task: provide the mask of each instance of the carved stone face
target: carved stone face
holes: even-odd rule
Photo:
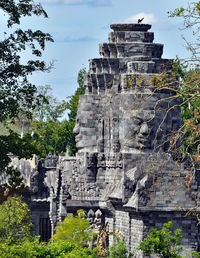
[[[83,100],[79,105],[79,109],[74,132],[76,135],[76,139],[77,147],[80,152],[90,152],[117,153],[121,152],[126,153],[137,153],[150,152],[154,150],[155,145],[159,145],[162,144],[163,139],[171,129],[171,115],[169,114],[164,122],[165,112],[161,109],[155,113],[154,108],[156,104],[156,99],[152,98],[142,102],[143,104],[139,107],[138,101],[134,94],[118,94],[110,100],[107,96],[100,98],[95,104],[92,100],[87,103],[83,95]]]
[[[96,115],[94,111],[94,105],[91,104],[93,103],[88,103],[80,102],[76,120],[76,124],[73,131],[76,135],[75,139],[76,141],[76,145],[79,151],[83,152],[90,151],[95,151],[97,146],[97,142],[96,121]]]
[[[151,150],[152,148],[152,144],[153,138],[152,134],[153,130],[152,131],[153,121],[153,112],[151,111],[144,110],[143,112],[137,111],[131,111],[125,113],[120,125],[121,135],[120,139],[121,145],[123,152],[132,152],[132,153],[136,152],[141,151],[141,152]]]

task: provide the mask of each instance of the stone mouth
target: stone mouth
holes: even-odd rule
[[[81,135],[78,134],[75,138],[75,141],[78,142],[81,140]]]
[[[112,29],[115,31],[149,31],[147,30],[151,29],[151,25],[150,24],[146,24],[132,23],[122,23],[118,24],[111,24],[110,27]]]

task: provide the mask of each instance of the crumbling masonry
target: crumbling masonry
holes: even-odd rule
[[[35,233],[41,234],[43,240],[47,240],[58,222],[63,220],[69,214],[76,213],[76,210],[82,208],[87,211],[89,220],[92,227],[97,228],[102,224],[108,222],[109,230],[113,232],[119,230],[124,236],[125,242],[131,250],[135,250],[152,227],[161,228],[163,223],[171,220],[175,228],[181,228],[183,235],[183,244],[185,249],[193,249],[198,250],[200,243],[199,227],[195,216],[184,216],[187,210],[198,206],[199,179],[198,175],[199,169],[195,170],[189,186],[186,183],[185,179],[188,172],[185,166],[173,160],[172,155],[166,153],[169,147],[170,136],[181,126],[181,120],[179,102],[179,98],[170,98],[175,93],[166,90],[154,91],[153,86],[149,87],[153,75],[169,70],[171,66],[171,60],[162,59],[163,45],[152,43],[154,38],[153,32],[147,32],[152,26],[147,24],[111,24],[113,32],[109,33],[109,43],[99,44],[101,57],[89,60],[89,72],[85,79],[85,94],[80,97],[75,130],[78,152],[76,157],[62,156],[57,157],[50,155],[43,162],[35,157],[31,164],[26,160],[18,161],[17,157],[12,157],[13,165],[21,170],[26,184],[29,188],[24,195],[31,209]],[[109,236],[109,244],[113,244],[113,236]],[[136,251],[136,257],[143,257],[142,253]],[[2,175],[1,182],[5,180]]]

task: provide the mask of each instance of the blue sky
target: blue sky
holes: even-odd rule
[[[167,12],[181,6],[186,6],[189,1],[183,0],[120,0],[41,0],[42,5],[47,12],[49,17],[48,19],[33,17],[23,19],[23,26],[42,30],[51,34],[55,41],[53,44],[48,43],[43,57],[48,61],[55,60],[55,68],[49,73],[44,74],[38,73],[32,76],[31,80],[37,85],[42,85],[49,84],[53,89],[53,93],[57,98],[62,99],[73,94],[77,86],[77,75],[79,70],[84,67],[88,68],[88,59],[92,58],[99,57],[98,48],[98,44],[102,42],[107,42],[108,33],[111,31],[109,25],[113,23],[122,22],[134,22],[139,17],[145,17],[144,23],[150,23],[155,34],[155,38],[154,42],[164,44],[164,58],[173,58],[177,55],[181,56],[186,56],[186,51],[184,47],[184,43],[181,37],[182,31],[179,30],[182,24],[182,20],[175,18],[168,18]],[[3,19],[0,15],[0,24],[3,23]]]

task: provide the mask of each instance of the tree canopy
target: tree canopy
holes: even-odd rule
[[[49,95],[49,87],[39,88],[42,89],[42,94],[48,102],[43,102],[42,106],[36,109],[36,121],[32,121],[33,129],[32,129],[34,133],[32,139],[32,143],[35,147],[40,157],[46,157],[50,151],[58,155],[62,152],[65,152],[67,147],[70,155],[74,155],[77,151],[75,139],[75,135],[73,133],[73,129],[75,125],[77,110],[78,106],[79,96],[84,93],[84,89],[83,80],[86,73],[86,69],[81,69],[78,74],[78,80],[77,78],[78,86],[73,96],[69,96],[67,100],[64,100],[60,103],[54,98]],[[63,114],[67,109],[68,113],[68,119],[61,119]]]
[[[8,126],[8,123],[14,123],[15,119],[23,113],[27,118],[31,118],[33,109],[40,103],[41,95],[37,93],[37,87],[33,84],[29,82],[28,76],[37,71],[49,71],[52,65],[46,64],[42,57],[42,53],[45,48],[47,42],[53,42],[51,35],[40,30],[33,30],[30,28],[26,29],[22,29],[22,18],[32,16],[32,15],[48,17],[47,14],[40,4],[35,3],[31,0],[0,0],[0,9],[7,19],[6,24],[7,28],[4,34],[4,39],[0,41],[0,123],[7,127],[8,133],[0,136],[0,147],[1,151],[0,156],[0,173],[5,172],[10,161],[8,154],[9,153],[16,155],[20,158],[29,157],[37,151],[31,141],[31,137],[27,135],[28,136],[22,138]],[[23,61],[22,55],[27,51],[31,51],[32,55],[28,61]],[[16,182],[12,182],[12,186],[7,184],[7,187],[17,187],[19,177],[16,175]]]
[[[22,202],[21,197],[10,197],[7,201],[0,205],[0,243],[5,243],[9,244],[7,245],[20,243],[20,242],[30,238],[31,234],[31,230],[32,224],[30,215],[30,211],[26,203]]]

